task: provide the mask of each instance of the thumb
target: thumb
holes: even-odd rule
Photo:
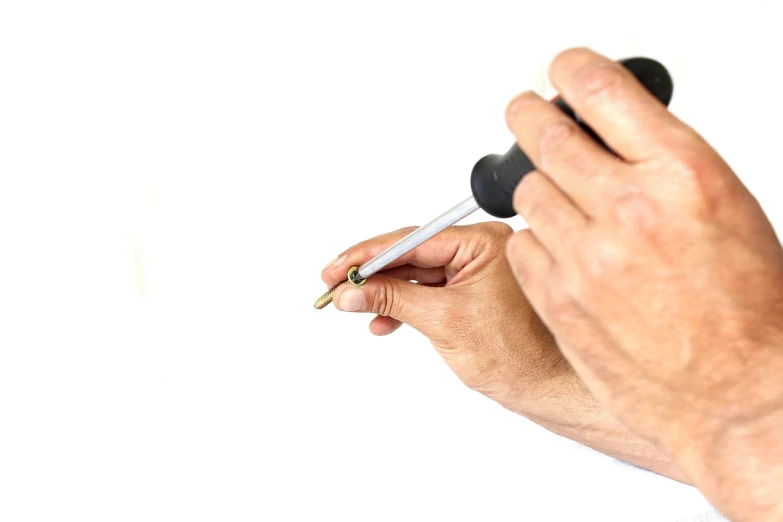
[[[337,309],[342,311],[371,313],[392,318],[407,324],[425,334],[432,329],[442,308],[437,301],[445,289],[441,288],[424,286],[404,280],[380,275],[375,275],[359,287],[348,283],[342,285],[335,291],[334,304]]]

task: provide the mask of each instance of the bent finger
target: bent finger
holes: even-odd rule
[[[457,261],[464,265],[471,261],[473,250],[481,246],[480,237],[480,228],[475,225],[451,226],[386,266],[387,269],[409,264],[425,268],[443,267]],[[322,280],[330,287],[346,279],[347,272],[350,267],[360,265],[370,260],[418,228],[419,227],[408,227],[390,233],[381,235],[359,243],[344,251],[332,265],[327,265],[322,272]]]
[[[554,259],[532,230],[526,229],[515,233],[507,242],[506,253],[509,265],[516,280],[531,305],[535,307],[536,303],[540,303],[545,292],[545,283],[554,265]]]
[[[562,259],[569,246],[567,242],[568,238],[578,236],[588,225],[588,219],[558,187],[546,176],[537,171],[533,171],[525,177],[517,187],[514,194],[514,207],[522,218],[526,220],[535,236],[556,261]]]
[[[377,315],[370,323],[369,327],[371,334],[378,336],[384,336],[392,333],[401,327],[402,322],[394,318]]]
[[[618,175],[624,164],[602,147],[559,108],[531,91],[516,97],[509,106],[506,115],[507,124],[516,138],[519,145],[538,170],[546,174],[587,214],[593,214],[600,208],[606,205],[607,192],[623,178]]]
[[[630,70],[619,63],[586,48],[573,48],[560,53],[551,63],[549,74],[553,84],[576,114],[618,155],[630,162],[641,162],[666,153],[672,141],[680,143],[689,135],[696,135],[681,121],[634,76]]]

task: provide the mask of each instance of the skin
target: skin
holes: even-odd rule
[[[513,235],[507,244],[507,256],[518,283],[576,373],[602,405],[636,433],[662,448],[716,507],[732,520],[783,520],[783,276],[783,249],[761,207],[724,160],[694,131],[648,94],[623,67],[587,49],[572,49],[558,55],[549,68],[551,81],[569,104],[617,155],[602,149],[550,103],[531,92],[520,94],[509,106],[505,117],[521,148],[528,154],[538,170],[521,181],[515,193],[514,206],[531,227]]]
[[[469,386],[546,427],[609,454],[693,484],[730,520],[783,520],[783,297],[783,249],[761,207],[728,165],[705,140],[652,97],[623,67],[587,49],[572,49],[558,55],[551,65],[550,79],[563,98],[615,153],[600,147],[550,103],[530,91],[517,96],[507,108],[507,125],[537,168],[516,187],[513,205],[531,228],[512,234],[495,223],[445,232],[360,288],[341,287],[335,303],[339,309],[379,314],[370,327],[373,334],[388,334],[404,322],[425,334],[460,378]],[[371,239],[346,251],[341,263],[324,270],[323,279],[329,286],[345,278],[347,267],[364,262],[401,235]],[[508,285],[508,269],[519,286]]]
[[[551,334],[536,315],[517,284],[505,256],[506,244],[513,232],[509,226],[497,221],[463,227],[453,227],[436,236],[369,279],[360,288],[345,284],[336,292],[334,306],[343,311],[377,315],[370,323],[370,331],[376,335],[389,335],[404,322],[425,335],[457,376],[469,387],[496,401],[504,407],[528,418],[549,430],[619,459],[681,481],[687,479],[668,456],[653,444],[635,434],[609,414],[594,398],[559,351]],[[362,264],[411,231],[412,227],[376,237],[353,246],[324,268],[321,278],[329,288],[344,279],[349,267]]]

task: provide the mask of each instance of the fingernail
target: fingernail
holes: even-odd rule
[[[346,259],[347,255],[344,255],[339,258],[333,263],[333,268],[336,268],[340,266]]]
[[[338,292],[338,294],[335,298],[334,302],[335,306],[338,310],[350,312],[362,310],[364,302],[364,297],[362,289],[358,288],[346,288],[343,290]]]
[[[335,263],[336,259],[332,259],[323,267],[322,272],[331,267],[333,267],[334,263]]]

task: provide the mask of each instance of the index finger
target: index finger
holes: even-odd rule
[[[451,226],[387,265],[384,269],[410,264],[418,267],[427,268],[441,267],[451,265],[458,271],[474,258],[475,247],[479,246],[480,242],[476,241],[476,234],[471,232],[471,225],[466,226]],[[417,229],[419,227],[407,227],[396,231],[381,235],[359,243],[351,247],[340,255],[336,263],[325,268],[322,273],[322,280],[330,287],[346,279],[348,269],[353,266],[360,265],[368,261],[396,242]]]
[[[551,63],[549,74],[554,86],[577,115],[617,154],[628,162],[641,162],[664,154],[671,149],[671,143],[677,143],[681,146],[684,139],[696,135],[681,121],[636,78],[627,67],[589,49],[575,48],[560,53]]]

